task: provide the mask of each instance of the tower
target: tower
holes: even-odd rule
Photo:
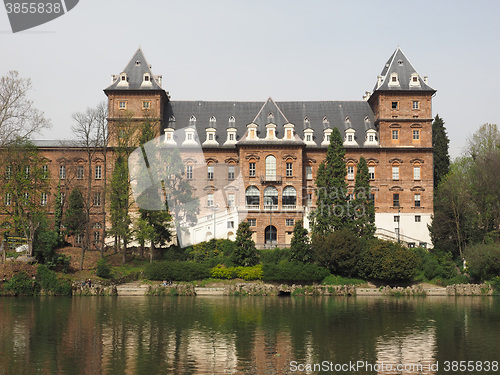
[[[159,136],[163,127],[163,118],[165,105],[169,100],[168,94],[162,87],[162,75],[152,75],[151,67],[147,62],[141,49],[139,48],[124,69],[119,75],[112,75],[112,84],[104,90],[108,98],[108,129],[110,136],[109,146],[116,146],[120,144],[120,140],[126,140],[126,146],[132,146],[137,144],[140,129],[143,123],[148,123],[152,126],[155,136]]]

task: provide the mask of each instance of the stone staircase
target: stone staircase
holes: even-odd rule
[[[149,286],[148,284],[144,284],[140,281],[133,281],[135,282],[131,282],[119,285],[116,287],[118,296],[143,296],[147,293]]]

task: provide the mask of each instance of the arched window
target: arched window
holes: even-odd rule
[[[283,189],[282,204],[284,206],[296,206],[296,195],[297,197],[296,189],[292,186],[287,186]]]
[[[268,155],[265,160],[266,172],[266,180],[271,181],[276,179],[276,158],[272,155]]]
[[[259,206],[260,204],[260,193],[259,189],[255,186],[249,186],[246,190],[245,194],[246,202],[246,206]]]
[[[278,205],[278,191],[276,187],[272,186],[268,186],[264,191],[264,206],[269,208],[269,207]]]

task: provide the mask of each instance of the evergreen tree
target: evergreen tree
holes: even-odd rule
[[[308,231],[303,226],[303,221],[299,220],[295,225],[291,242],[291,260],[305,263],[312,262],[313,258],[311,251],[311,247],[309,242]]]
[[[317,208],[311,213],[312,235],[326,235],[334,230],[351,226],[352,222],[348,210],[346,175],[345,150],[340,132],[337,128],[333,128],[325,159],[320,165],[316,180]]]
[[[68,208],[67,208],[65,217],[64,224],[67,230],[68,235],[82,235],[84,238],[85,227],[88,220],[84,207],[84,199],[82,193],[79,188],[74,188],[71,192],[69,199]]]
[[[255,243],[252,238],[252,232],[250,229],[249,222],[244,221],[239,224],[237,231],[237,234],[235,244],[235,248],[231,255],[232,261],[236,264],[240,266],[252,266],[258,263],[258,257],[255,245]]]
[[[434,189],[436,189],[443,177],[449,172],[450,164],[450,159],[448,150],[449,146],[449,141],[443,119],[442,120],[437,114],[432,125],[432,135],[433,157],[433,161]]]
[[[64,238],[61,230],[63,217],[63,197],[61,191],[61,187],[60,182],[58,183],[57,192],[55,197],[54,220],[54,228],[56,232],[58,237],[58,241],[61,243],[63,242]]]
[[[361,157],[358,163],[355,185],[355,198],[351,203],[351,211],[353,214],[353,226],[354,232],[358,234],[361,237],[373,237],[376,227],[374,223],[375,221],[375,211],[373,199],[370,198],[371,189],[370,188],[368,166],[364,157]]]

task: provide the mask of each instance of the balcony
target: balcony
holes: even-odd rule
[[[265,184],[269,183],[280,184],[282,183],[282,176],[272,175],[263,175],[265,176],[260,176],[261,182],[261,184]]]
[[[244,207],[248,210],[260,210],[260,205],[248,205],[248,204]]]
[[[293,205],[282,205],[282,209],[285,211],[294,210],[296,209],[296,205],[295,204]]]

